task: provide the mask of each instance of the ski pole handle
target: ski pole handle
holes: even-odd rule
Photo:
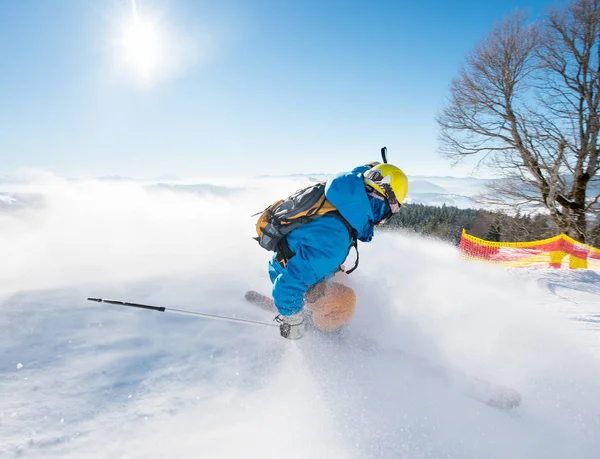
[[[102,302],[110,304],[114,304],[118,305],[134,307],[144,309],[153,310],[163,312],[167,309],[165,307],[161,307],[141,304],[116,300],[89,297],[87,300],[97,302]]]

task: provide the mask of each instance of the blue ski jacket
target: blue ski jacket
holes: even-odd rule
[[[304,303],[304,295],[312,285],[325,278],[333,275],[346,258],[352,242],[347,228],[338,217],[325,215],[296,229],[287,235],[288,248],[295,254],[288,260],[284,269],[275,257],[269,262],[269,275],[273,284],[272,295],[279,313],[283,315],[291,315],[300,311]],[[325,190],[326,197],[356,231],[358,239],[363,242],[370,242],[373,236],[375,223],[381,220],[385,214],[387,205],[384,201],[369,196],[366,192],[363,180],[363,173],[368,170],[369,166],[360,166],[350,172],[341,174],[328,181]]]

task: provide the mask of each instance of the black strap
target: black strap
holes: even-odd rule
[[[339,269],[349,275],[357,269],[359,264],[359,260],[358,241],[356,231],[344,217],[337,211],[326,213],[327,214],[338,218],[346,227],[349,233],[350,239],[350,243],[347,254],[348,256],[353,246],[356,252],[356,260],[354,266],[349,270],[345,270]],[[288,260],[296,254],[290,250],[287,240],[287,236],[284,236],[275,249],[276,258],[280,265],[285,268]]]
[[[349,270],[345,270],[344,272],[349,275],[357,269],[359,264],[359,256],[358,245],[358,241],[355,235],[354,236],[351,247],[354,247],[356,252],[356,258],[355,265]]]
[[[287,240],[287,236],[284,236],[280,241],[275,250],[276,258],[280,265],[285,268],[288,260],[296,254],[290,250]]]
[[[359,256],[358,245],[357,232],[350,224],[341,214],[338,210],[330,214],[335,216],[342,221],[342,222],[346,227],[349,232],[351,244],[349,246],[347,256],[352,248],[353,246],[356,251],[357,256],[355,264],[350,270],[341,270],[347,274],[350,274],[356,270],[358,266],[359,262]]]

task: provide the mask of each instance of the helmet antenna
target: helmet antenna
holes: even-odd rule
[[[384,164],[387,164],[387,146],[386,148],[385,146],[381,148],[381,152],[382,158]]]

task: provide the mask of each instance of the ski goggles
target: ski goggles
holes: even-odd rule
[[[398,213],[401,207],[401,205],[398,201],[394,192],[391,186],[387,183],[382,183],[378,185],[380,185],[383,190],[392,215]]]
[[[402,205],[399,202],[390,184],[390,176],[383,177],[379,170],[372,169],[364,173],[364,178],[369,182],[380,187],[384,194],[384,197],[389,206],[389,210],[384,218],[386,219],[399,212]],[[382,196],[374,187],[370,187],[377,195]]]
[[[380,192],[369,185],[367,185],[367,193],[376,198],[385,202],[386,204],[386,209],[384,214],[380,221],[376,222],[374,226],[378,226],[384,222],[390,219],[393,215],[399,211],[402,205],[396,202],[396,205],[393,206],[389,204],[388,198],[380,193]]]

